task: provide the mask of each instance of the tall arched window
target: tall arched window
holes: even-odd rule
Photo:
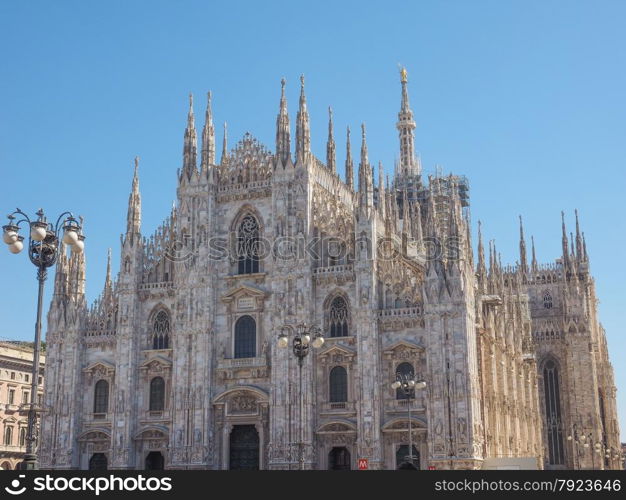
[[[25,445],[26,431],[26,427],[25,429],[24,427],[20,429],[19,436],[19,445],[20,447],[24,447]]]
[[[560,391],[560,384],[558,370],[556,363],[551,359],[545,362],[543,373],[544,383],[545,408],[547,431],[547,440],[549,455],[549,463],[555,465],[564,463],[564,454],[561,424]]]
[[[409,378],[413,378],[415,374],[414,369],[412,364],[407,362],[403,362],[396,368],[396,373]],[[415,391],[416,390],[412,389],[409,396],[406,395],[402,388],[398,388],[396,391],[396,399],[399,400],[407,399],[409,397],[414,399],[415,395]]]
[[[154,320],[152,331],[152,349],[169,349],[170,327],[170,319],[169,314],[164,310],[160,310],[157,314]]]
[[[164,411],[165,387],[165,383],[163,377],[154,377],[150,382],[149,411]]]
[[[104,380],[100,380],[95,384],[94,395],[94,413],[104,414],[108,412],[109,389],[109,385],[108,381]]]
[[[4,442],[6,446],[11,446],[13,438],[12,439],[13,429],[12,427],[6,427],[5,431]]]
[[[346,369],[342,366],[336,366],[330,371],[329,378],[329,398],[331,403],[346,402],[348,398],[347,375]]]
[[[543,302],[544,308],[548,309],[552,309],[553,303],[552,297],[549,291],[546,291],[543,298]]]
[[[341,296],[337,296],[332,301],[330,305],[329,316],[329,323],[330,337],[344,337],[349,335],[348,320],[348,305],[345,299]]]
[[[253,215],[249,214],[242,219],[238,229],[237,240],[238,274],[250,274],[259,272],[259,225],[257,220]]]
[[[250,316],[242,316],[237,321],[235,325],[234,352],[234,358],[250,358],[256,356],[256,321]]]

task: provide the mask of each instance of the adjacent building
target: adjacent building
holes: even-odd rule
[[[17,341],[0,341],[0,469],[5,470],[14,470],[22,460],[26,449],[26,441],[28,421],[27,413],[23,406],[31,401],[33,358],[33,352],[32,343]],[[40,354],[40,371],[37,397],[40,405],[43,397],[43,380],[45,361],[45,354]]]
[[[347,129],[344,175],[339,176],[333,117],[330,111],[324,161],[314,156],[305,87],[302,80],[293,142],[283,79],[277,119],[275,152],[271,152],[248,133],[229,150],[225,126],[221,158],[217,157],[210,93],[199,148],[192,100],[184,134],[183,163],[177,174],[177,204],[152,236],[142,235],[138,162],[133,177],[118,274],[114,278],[110,257],[103,292],[93,305],[85,303],[85,255],[62,253],[57,265],[53,297],[48,317],[45,409],[40,454],[42,467],[61,469],[295,469],[350,469],[366,458],[371,469],[396,469],[409,452],[409,418],[416,465],[421,469],[538,468],[618,468],[620,446],[613,375],[604,333],[597,316],[597,300],[585,240],[576,215],[575,231],[569,233],[563,220],[561,229],[562,253],[551,263],[539,264],[520,224],[519,259],[515,266],[504,266],[494,243],[484,244],[480,226],[476,247],[471,240],[469,181],[461,175],[424,175],[415,151],[414,116],[409,101],[407,73],[403,70],[397,127],[400,146],[392,179],[387,178],[380,163],[377,177],[370,161],[365,125],[360,126],[357,152]],[[327,341],[304,360],[301,377],[292,350],[277,348],[277,334],[302,322],[320,327]],[[390,386],[399,373],[426,380],[426,388],[408,396]],[[577,444],[582,435],[595,443],[591,451]],[[599,442],[603,455],[593,455]]]

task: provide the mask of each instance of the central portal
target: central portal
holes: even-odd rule
[[[235,425],[232,430],[230,436],[230,447],[229,470],[259,470],[259,434],[254,425]]]

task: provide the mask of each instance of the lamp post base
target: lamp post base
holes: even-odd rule
[[[24,457],[23,466],[25,470],[37,470],[39,469],[39,465],[38,463],[36,454],[26,454]]]

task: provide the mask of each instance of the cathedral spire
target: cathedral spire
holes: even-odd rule
[[[535,249],[534,238],[535,237],[531,236],[532,258],[531,264],[531,268],[533,272],[536,272],[538,267],[537,263]]]
[[[582,234],[582,238],[583,256],[583,260],[586,261],[588,260],[588,256],[587,251],[585,236],[584,231]]]
[[[564,215],[564,211],[561,212],[562,220],[562,253],[563,265],[565,269],[569,268],[569,258],[568,239]]]
[[[112,290],[111,266],[111,248],[108,249],[107,258],[107,264],[104,291],[105,289],[105,295],[110,293]]]
[[[134,172],[131,191],[129,198],[127,216],[127,228],[126,235],[137,235],[140,233],[141,223],[141,198],[139,188],[139,178],[138,174],[139,158],[137,155],[134,160]]]
[[[216,158],[215,131],[213,121],[211,103],[212,93],[210,90],[207,95],[207,106],[205,116],[205,123],[202,136],[201,170],[206,172],[211,165],[215,165]]]
[[[328,110],[329,114],[328,134],[327,147],[327,168],[336,174],[336,151],[334,137],[332,108],[329,106]]]
[[[361,158],[359,168],[359,189],[360,207],[367,210],[371,209],[373,202],[373,178],[371,165],[369,164],[365,125],[363,123],[361,127],[362,131]]]
[[[345,170],[345,180],[346,184],[350,189],[354,189],[354,167],[351,152],[350,129],[348,125],[347,130],[346,155]]]
[[[381,161],[379,161],[378,168],[378,208],[380,212],[382,217],[385,218],[385,188],[383,180],[383,173],[384,169]]]
[[[228,161],[227,128],[227,122],[224,122],[223,129],[223,140],[222,153],[220,163],[221,165],[225,165]]]
[[[580,230],[578,212],[575,208],[575,213],[576,235],[576,256],[578,260],[583,260],[583,246],[581,234]]]
[[[423,244],[423,234],[422,227],[421,208],[419,202],[414,203],[413,224],[413,237],[416,241],[421,255],[424,249]]]
[[[524,233],[522,217],[520,214],[519,218],[520,226],[520,240],[519,244],[520,256],[520,264],[523,272],[527,272],[527,259],[526,246],[524,237]]]
[[[484,278],[487,272],[486,268],[485,259],[484,249],[482,235],[482,225],[481,221],[478,221],[478,263],[477,272],[480,278]]]
[[[296,135],[296,158],[298,163],[302,163],[307,159],[310,152],[310,134],[309,115],[307,110],[306,99],[304,88],[304,77],[302,74],[300,78],[301,84],[301,90],[299,104],[299,109],[297,114]]]
[[[289,118],[287,110],[287,101],[285,95],[285,89],[286,81],[283,77],[281,80],[281,94],[279,112],[277,116],[276,135],[276,155],[285,166],[290,155],[290,127]]]
[[[361,125],[362,134],[361,153],[361,157],[360,166],[362,167],[369,166],[368,151],[366,140],[366,132],[365,125],[363,122]]]
[[[414,141],[414,130],[416,126],[409,103],[408,91],[407,87],[408,79],[406,68],[401,68],[400,72],[402,89],[402,93],[401,108],[398,114],[398,121],[396,125],[399,133],[400,147],[400,173],[402,176],[409,175],[421,175],[419,164],[416,160]]]
[[[189,97],[189,107],[187,123],[184,136],[183,163],[183,172],[189,179],[192,174],[197,168],[197,135],[195,127],[195,122],[193,110],[193,96],[190,92]]]

